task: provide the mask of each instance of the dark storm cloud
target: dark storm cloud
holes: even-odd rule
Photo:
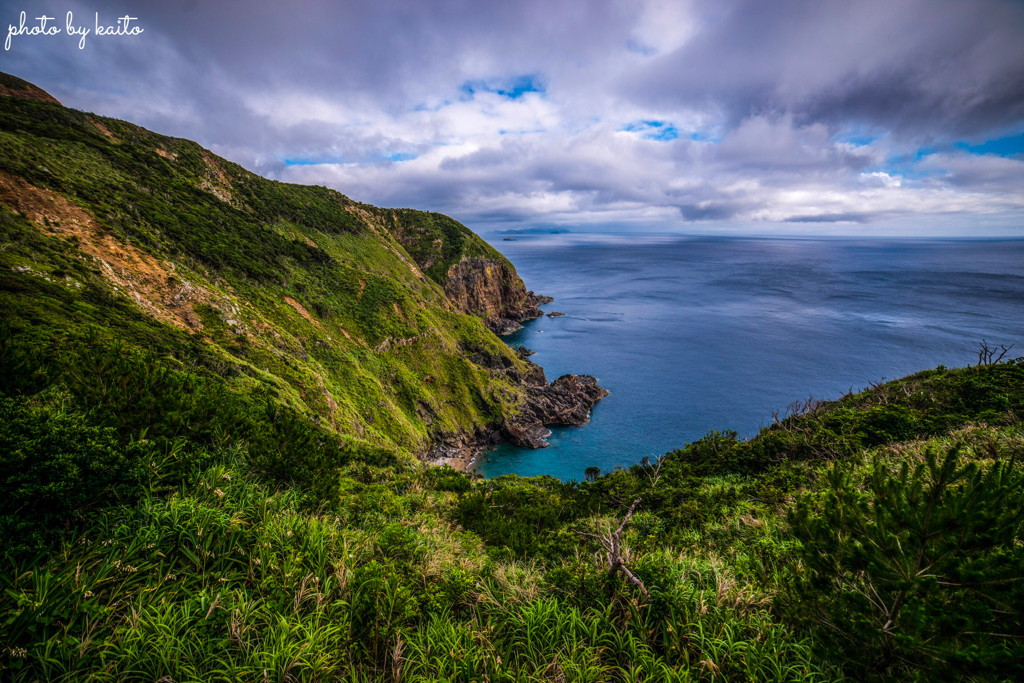
[[[62,18],[70,10],[86,24],[97,11],[106,24],[129,12],[147,32],[129,40],[89,37],[83,51],[72,41],[16,39],[0,68],[34,81],[69,105],[131,120],[167,134],[189,137],[259,173],[285,180],[331,185],[362,201],[443,210],[464,220],[670,225],[688,221],[858,223],[926,215],[960,216],[966,231],[979,213],[1024,216],[1024,160],[977,144],[1024,131],[1024,3],[999,0],[861,0],[857,2],[732,0],[445,2],[440,1],[164,2],[0,0],[0,22],[16,23],[19,10]]]
[[[701,4],[706,27],[680,49],[657,58],[629,78],[624,88],[633,97],[674,106],[718,106],[731,124],[767,112],[791,113],[799,124],[821,121],[840,126],[858,123],[915,136],[976,135],[1019,124],[1024,115],[1024,3],[997,0],[861,0],[857,2],[720,0]]]

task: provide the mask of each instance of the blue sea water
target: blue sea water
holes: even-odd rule
[[[673,450],[713,429],[732,429],[747,437],[771,421],[772,412],[809,396],[833,400],[849,390],[942,364],[952,368],[976,362],[979,341],[1017,346],[1011,356],[1024,355],[1024,240],[899,240],[722,238],[651,235],[562,235],[521,236],[514,242],[492,241],[514,264],[529,288],[556,298],[544,310],[565,312],[565,317],[537,319],[506,339],[512,346],[527,344],[550,380],[564,373],[593,374],[611,394],[597,405],[587,426],[554,428],[548,449],[530,450],[504,445],[480,458],[477,471],[488,477],[511,473],[527,476],[549,474],[565,480],[580,479],[589,465],[607,471]]]

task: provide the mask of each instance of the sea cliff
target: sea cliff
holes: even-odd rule
[[[12,76],[0,75],[0,227],[5,248],[0,253],[0,304],[10,337],[54,354],[88,332],[193,368],[237,395],[260,396],[366,448],[431,459],[448,443],[481,445],[508,440],[542,446],[541,440],[520,438],[521,426],[563,418],[537,408],[537,391],[547,391],[542,371],[496,337],[541,314],[536,304],[545,300],[530,293],[510,262],[467,227],[444,215],[407,209],[386,209],[359,203],[332,189],[283,183],[262,178],[188,140],[166,137],[129,123],[68,109],[37,87]],[[594,392],[559,393],[579,416],[593,406]]]

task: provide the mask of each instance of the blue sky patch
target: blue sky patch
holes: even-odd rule
[[[964,141],[956,143],[954,146],[969,153],[979,155],[992,154],[1004,157],[1012,157],[1024,155],[1024,134],[1018,134],[1018,135],[989,140],[979,144],[974,144]]]
[[[837,138],[838,142],[852,145],[855,147],[860,147],[868,145],[880,139],[876,136],[865,134],[852,134],[845,136],[841,136]]]
[[[677,139],[679,135],[678,129],[672,124],[666,121],[654,120],[642,120],[629,123],[620,130],[631,132],[641,132],[643,138],[659,141],[669,141]]]
[[[467,81],[460,87],[460,91],[470,99],[477,93],[483,92],[492,93],[515,100],[530,92],[542,94],[546,92],[546,88],[538,75],[521,75],[514,78],[502,81],[495,79],[488,81]]]
[[[921,170],[917,165],[925,158],[936,153],[941,150],[934,147],[923,147],[913,152],[887,158],[884,165],[870,169],[865,169],[865,172],[884,172],[893,177],[898,176],[910,180],[919,180],[945,174],[945,169],[937,169]]]
[[[651,56],[657,53],[657,49],[633,39],[627,41],[627,51],[645,56]]]
[[[353,163],[364,164],[371,164],[385,162],[400,162],[416,159],[419,155],[415,153],[408,152],[368,154],[360,158],[345,158],[307,157],[287,158],[281,159],[287,167],[298,166],[312,166],[326,164],[349,164]]]
[[[287,167],[295,166],[318,165],[326,163],[339,163],[338,161],[334,161],[322,159],[298,158],[284,158],[283,161]]]

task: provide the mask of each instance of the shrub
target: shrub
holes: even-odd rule
[[[865,490],[861,490],[855,466],[837,465],[831,470],[821,512],[813,512],[813,497],[806,494],[788,516],[796,535],[803,543],[799,569],[791,586],[790,610],[804,624],[821,624],[822,643],[832,651],[841,653],[862,678],[886,677],[909,668],[928,680],[949,680],[952,671],[998,678],[1024,676],[1024,621],[1024,550],[1020,541],[1024,526],[1024,475],[1013,461],[998,460],[985,471],[974,463],[958,464],[963,451],[954,447],[941,457],[932,448],[925,461],[912,469],[905,463],[895,475],[877,461],[868,475]],[[993,445],[991,456],[999,457]]]
[[[90,425],[81,414],[67,412],[59,407],[31,407],[20,399],[0,398],[0,544],[5,552],[18,552],[42,545],[53,538],[56,532],[69,526],[86,508],[133,500],[143,493],[151,475],[152,448],[144,440],[122,445],[113,429]]]

